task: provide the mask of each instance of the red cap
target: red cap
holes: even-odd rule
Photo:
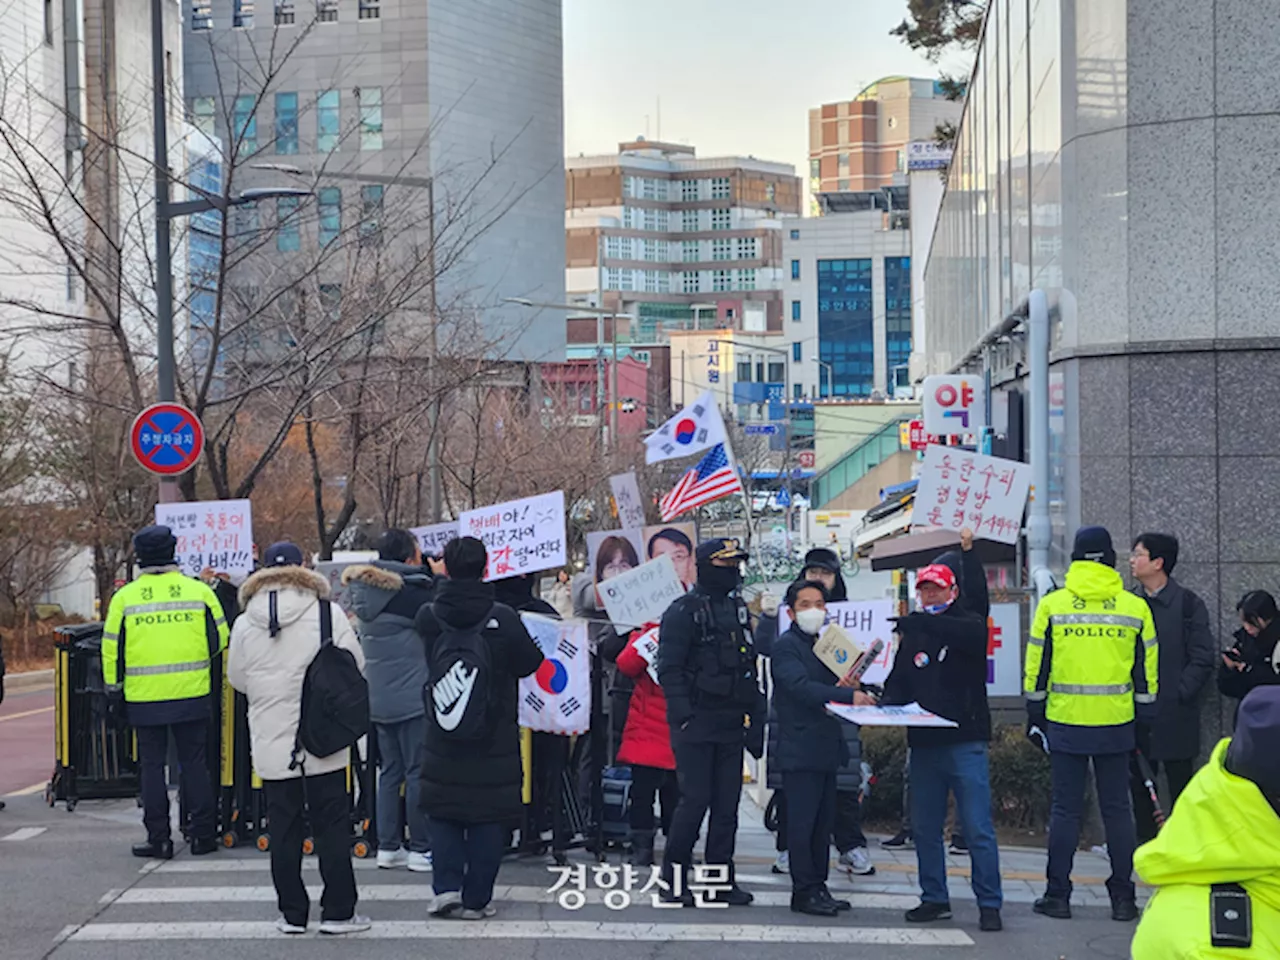
[[[924,582],[930,582],[948,589],[954,588],[956,584],[955,576],[952,570],[944,564],[931,564],[921,569],[917,574],[917,587]]]

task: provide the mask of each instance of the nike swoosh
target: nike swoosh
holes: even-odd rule
[[[475,685],[476,673],[464,676],[461,662],[457,662],[450,672],[458,682],[462,689],[452,703],[442,710],[438,699],[436,703],[436,714],[437,722],[444,731],[453,731],[458,727],[464,715]]]

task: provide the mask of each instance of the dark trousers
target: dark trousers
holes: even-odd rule
[[[836,790],[834,823],[832,831],[832,840],[838,851],[844,853],[857,848],[866,848],[868,844],[861,827],[861,806],[856,792]],[[785,788],[776,791],[778,826],[775,845],[777,852],[789,851],[789,829],[787,824],[788,808]]]
[[[430,823],[433,851],[433,887],[435,893],[460,892],[464,909],[481,910],[490,903],[502,859],[507,827],[499,823],[471,824],[431,817]]]
[[[541,836],[544,830],[549,826],[553,833],[552,850],[561,851],[568,849],[571,830],[565,814],[565,794],[566,772],[571,761],[570,754],[571,745],[568,737],[533,731],[531,741],[533,780],[531,809],[527,813],[527,830],[529,837],[522,836],[522,843]]]
[[[680,798],[677,775],[675,771],[633,764],[631,768],[632,776],[629,821],[632,831],[652,834],[655,830],[654,803],[657,799],[660,804],[660,822],[663,834],[669,836],[673,817]]]
[[[671,882],[674,863],[682,866],[682,887],[690,873],[693,851],[703,820],[709,809],[710,818],[705,849],[705,863],[710,864],[726,864],[732,871],[743,771],[743,742],[739,739],[729,743],[674,741],[680,796],[664,852],[663,878]]]
[[[198,839],[213,838],[215,834],[215,802],[207,760],[208,721],[198,720],[168,725],[146,725],[136,727],[140,768],[140,788],[144,811],[144,821],[149,841],[158,842],[170,839],[170,810],[165,771],[170,731],[175,742],[180,773],[180,787],[186,814],[190,817],[191,836]]]
[[[835,821],[836,801],[835,772],[783,771],[782,778],[786,797],[787,839],[789,846],[789,869],[792,880],[793,898],[799,899],[814,895],[826,885],[829,867],[829,843]]]
[[[1141,844],[1153,840],[1157,833],[1152,802],[1142,779],[1135,755],[1130,761],[1130,783],[1136,829],[1136,843]],[[1162,766],[1169,786],[1169,805],[1165,812],[1166,816],[1171,813],[1174,805],[1194,774],[1194,761],[1189,759],[1157,761],[1148,759],[1153,773],[1157,777]]]
[[[1104,825],[1112,873],[1106,884],[1112,900],[1132,900],[1136,894],[1132,877],[1135,831],[1130,803],[1128,753],[1089,755],[1050,753],[1052,784],[1052,796],[1047,869],[1047,896],[1069,900],[1072,890],[1070,874],[1081,830],[1086,782],[1091,759],[1093,764],[1096,787]]]
[[[280,912],[289,923],[303,926],[307,923],[310,901],[302,876],[303,845],[308,832],[314,841],[324,887],[321,900],[322,920],[347,920],[353,916],[358,897],[351,857],[351,822],[345,770],[310,777],[264,781],[270,832],[270,866]]]

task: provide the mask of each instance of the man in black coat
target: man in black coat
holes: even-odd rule
[[[487,737],[483,741],[455,738],[446,728],[430,698],[426,704],[427,726],[421,773],[421,805],[429,815],[434,861],[432,915],[446,916],[458,913],[469,920],[492,915],[490,903],[508,827],[521,818],[521,765],[518,720],[518,680],[537,671],[544,657],[514,610],[495,601],[493,584],[482,582],[488,558],[483,542],[466,536],[450,542],[444,549],[444,578],[438,581],[434,603],[420,609],[414,625],[424,642],[428,666],[434,664],[433,651],[446,629],[459,632],[479,629],[481,639],[487,643],[490,668]]]
[[[670,606],[661,620],[658,660],[659,682],[665,693],[680,792],[664,856],[663,875],[670,897],[694,905],[686,884],[691,872],[693,849],[703,818],[711,810],[704,858],[707,864],[727,867],[731,886],[721,899],[730,905],[749,905],[754,897],[734,882],[733,863],[744,757],[749,721],[753,755],[763,754],[764,697],[759,688],[755,651],[747,609],[739,594],[742,579],[740,567],[748,555],[734,540],[718,539],[703,542],[696,551],[698,578],[694,588]]]
[[[1193,775],[1200,746],[1200,695],[1212,676],[1216,643],[1210,629],[1208,610],[1202,599],[1171,577],[1180,552],[1177,538],[1167,534],[1145,533],[1134,540],[1130,556],[1130,569],[1139,585],[1134,592],[1148,601],[1159,640],[1157,719],[1149,729],[1144,725],[1138,727],[1138,749],[1148,758],[1155,773],[1163,765],[1168,782],[1171,809]],[[1155,838],[1157,830],[1152,804],[1135,757],[1131,763],[1131,789],[1139,845]]]

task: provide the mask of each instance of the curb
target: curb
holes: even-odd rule
[[[18,673],[10,673],[5,676],[4,681],[6,692],[11,693],[21,692],[39,689],[48,686],[52,686],[54,672],[51,668],[46,670]]]

